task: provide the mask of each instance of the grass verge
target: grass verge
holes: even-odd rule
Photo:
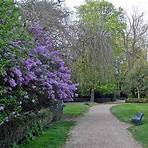
[[[19,148],[62,148],[64,145],[71,127],[73,126],[75,122],[73,121],[58,121],[60,122],[53,123],[53,124],[50,128],[46,129],[41,136],[36,137],[32,140],[27,143],[19,145]],[[64,115],[64,116],[71,117],[76,117],[81,115],[88,110],[89,107],[95,105],[95,103],[66,103],[63,111]]]
[[[144,148],[148,148],[148,104],[119,104],[121,105],[114,106],[111,108],[111,112],[121,121],[130,123],[131,122],[131,118],[135,115],[136,112],[142,112],[144,113],[144,117],[141,125],[139,126],[134,126],[134,125],[129,128],[129,130],[132,134],[135,139],[140,143],[142,144]]]
[[[53,125],[45,131],[43,133],[41,136],[36,137],[32,140],[27,143],[19,145],[19,148],[63,148],[64,145],[71,127],[73,126],[75,122],[73,121],[58,121],[60,122],[53,123]],[[81,115],[88,110],[91,106],[95,105],[95,103],[66,103],[63,111],[64,115],[64,116],[69,117],[76,117]]]
[[[64,116],[69,117],[76,117],[81,115],[86,112],[89,108],[90,107],[94,105],[96,103],[66,103],[63,111],[64,115]]]
[[[74,121],[59,121],[61,122],[57,122],[52,125],[49,129],[46,129],[48,130],[42,133],[44,134],[40,135],[42,136],[36,137],[28,143],[20,145],[19,148],[62,148],[65,143],[66,139],[67,139],[70,128],[74,125]]]

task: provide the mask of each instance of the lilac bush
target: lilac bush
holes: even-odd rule
[[[74,93],[76,89],[76,85],[72,83],[71,79],[71,75],[70,71],[61,58],[61,52],[58,50],[54,49],[54,47],[51,40],[49,35],[38,23],[34,23],[29,27],[29,31],[31,34],[33,38],[35,43],[35,47],[29,50],[27,56],[24,58],[22,60],[18,65],[8,70],[5,74],[5,84],[7,85],[7,89],[13,91],[21,87],[22,88],[26,91],[30,98],[32,98],[31,94],[32,95],[36,94],[44,97],[50,99],[57,99],[67,101],[72,99],[74,95]]]

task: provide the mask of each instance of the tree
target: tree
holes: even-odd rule
[[[111,3],[107,1],[101,0],[103,1],[97,0],[88,0],[86,3],[79,8],[80,18],[82,21],[92,26],[96,26],[102,30],[108,37],[110,44],[113,50],[113,56],[116,60],[117,55],[118,57],[122,51],[121,48],[121,39],[123,28],[124,30],[126,26],[125,19],[123,9],[119,7],[118,9],[114,7],[115,6]]]
[[[138,98],[139,100],[141,96],[142,97],[146,97],[148,94],[147,95],[148,85],[148,62],[146,60],[142,59],[137,59],[137,60],[134,65],[133,67],[128,74],[126,79],[125,82],[124,87],[123,87],[126,93],[130,94],[130,95]]]
[[[141,55],[143,55],[143,51],[146,52],[147,44],[147,39],[148,25],[144,23],[143,17],[144,15],[143,13],[139,14],[135,11],[132,15],[131,17],[127,17],[127,26],[125,30],[124,29],[123,39],[124,51],[128,66],[128,71],[130,71],[131,70],[133,66],[135,61],[140,58],[141,58]]]
[[[122,88],[126,87],[127,77],[129,77],[129,73],[130,73],[135,70],[133,68],[138,59],[142,59],[142,57],[145,61],[147,58],[147,50],[146,52],[147,46],[147,39],[148,25],[144,23],[143,18],[143,13],[139,14],[138,12],[134,11],[134,12],[130,17],[126,17],[125,21],[126,23],[126,27],[127,28],[123,29],[123,35],[120,40],[121,42],[122,51],[123,51],[120,58],[116,61],[116,68],[118,72],[115,74],[117,74],[117,78],[119,89],[122,90]],[[128,92],[129,95],[132,92]]]
[[[98,29],[93,27],[93,28],[86,25],[82,24],[80,30],[81,28],[80,32],[76,46],[77,46],[77,50],[79,47],[79,55],[77,55],[77,57],[74,63],[73,62],[73,67],[72,67],[75,78],[78,83],[79,81],[80,86],[79,86],[81,91],[87,93],[85,92],[89,93],[92,88],[93,91],[96,87],[98,85],[102,83],[108,82],[111,78],[112,77],[111,73],[111,67],[112,61],[111,57],[112,53],[112,49],[109,47],[107,39],[103,32]],[[107,74],[110,72],[110,75]]]
[[[114,36],[121,33],[121,31],[125,25],[123,21],[124,19],[123,10],[122,8],[116,9],[113,4],[107,1],[101,0],[103,1],[97,0],[87,0],[86,3],[86,4],[80,6],[80,8],[78,9],[80,20],[81,20],[86,23],[90,25],[96,25],[101,29],[113,37]]]
[[[62,6],[62,2],[60,0],[60,4],[59,2],[43,0],[25,0],[18,3],[22,11],[22,18],[24,22],[25,26],[26,25],[30,22],[37,22],[41,24],[46,30],[50,35],[51,38],[54,45],[58,49],[63,49],[70,45],[70,41],[69,26],[69,19],[68,19],[70,12],[66,8]]]
[[[114,83],[113,57],[117,54],[116,49],[118,50],[120,46],[115,46],[119,44],[119,40],[117,43],[117,35],[119,39],[119,37],[124,26],[125,26],[122,20],[123,15],[122,10],[121,8],[117,9],[114,8],[113,4],[109,3],[110,2],[96,0],[96,1],[92,0],[88,0],[85,4],[81,5],[78,9],[78,15],[80,19],[78,23],[77,36],[76,51],[77,59],[75,59],[74,66],[74,74],[75,78],[80,84],[81,90],[86,91],[89,93],[92,88],[92,90],[96,89],[97,84],[98,85],[104,85],[107,83]]]

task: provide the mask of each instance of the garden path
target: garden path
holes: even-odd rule
[[[93,106],[83,117],[79,118],[76,125],[72,130],[70,134],[70,136],[67,142],[66,143],[65,148],[142,148],[142,146],[135,141],[130,134],[127,129],[130,125],[129,125],[125,123],[121,122],[114,117],[110,111],[110,108],[114,105],[112,104],[98,104],[100,105]]]

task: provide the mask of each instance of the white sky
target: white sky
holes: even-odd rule
[[[131,13],[134,9],[138,9],[139,12],[144,12],[145,16],[145,21],[148,21],[148,0],[108,0],[108,1],[113,3],[115,6],[116,7],[122,7],[128,14],[132,14]],[[72,10],[74,10],[74,7],[84,3],[86,1],[84,0],[65,0],[65,2],[66,6],[67,6]]]

